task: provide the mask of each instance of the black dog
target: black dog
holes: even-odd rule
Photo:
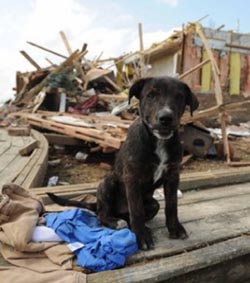
[[[179,183],[179,169],[182,158],[182,147],[179,139],[178,130],[180,120],[187,104],[190,108],[191,114],[198,106],[198,101],[186,84],[176,79],[168,77],[160,77],[158,78],[144,78],[134,83],[129,92],[129,101],[134,96],[140,100],[140,117],[133,123],[129,129],[126,141],[122,146],[117,156],[114,168],[112,174],[106,177],[97,190],[97,213],[102,224],[112,228],[118,229],[123,227],[124,219],[128,222],[132,230],[136,235],[140,249],[149,249],[153,247],[153,242],[151,232],[149,228],[145,226],[145,222],[153,218],[157,213],[159,209],[159,204],[153,197],[154,190],[162,185],[164,185],[166,225],[169,231],[170,238],[179,238],[183,239],[187,237],[187,233],[178,220],[177,205],[177,191]],[[61,201],[56,198],[52,196],[55,202]],[[77,203],[72,203],[72,205],[77,205]],[[84,207],[84,203],[79,206]]]

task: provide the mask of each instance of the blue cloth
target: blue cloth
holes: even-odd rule
[[[77,258],[77,265],[96,271],[101,271],[113,269],[119,267],[124,266],[126,258],[136,252],[138,248],[135,234],[128,229],[115,230],[100,226],[100,224],[95,214],[88,211],[79,209],[72,209],[62,212],[50,213],[45,216],[47,226],[54,229],[55,231],[61,239],[68,243],[80,242],[84,244],[84,246],[74,252]]]

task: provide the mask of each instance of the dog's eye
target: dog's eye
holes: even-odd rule
[[[147,97],[148,99],[152,99],[156,97],[157,96],[157,92],[153,91],[149,93],[148,92]]]

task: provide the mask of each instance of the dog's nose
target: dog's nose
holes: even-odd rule
[[[170,110],[163,110],[159,112],[158,117],[159,123],[164,126],[166,126],[172,124],[174,117],[173,112]]]

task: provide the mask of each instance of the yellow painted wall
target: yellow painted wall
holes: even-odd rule
[[[229,87],[229,91],[230,95],[239,95],[240,93],[240,73],[241,69],[240,62],[240,54],[235,52],[231,52],[230,55],[230,64]]]

